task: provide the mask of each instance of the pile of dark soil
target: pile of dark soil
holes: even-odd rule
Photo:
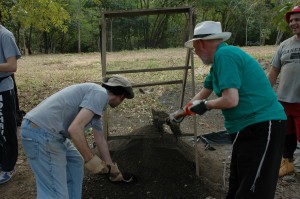
[[[204,180],[196,176],[195,167],[194,163],[188,160],[179,148],[178,148],[176,140],[173,135],[168,134],[164,134],[155,138],[145,138],[132,140],[124,147],[112,153],[113,160],[118,163],[119,167],[122,172],[126,172],[133,173],[138,179],[136,183],[125,185],[118,185],[110,183],[105,175],[90,175],[85,177],[83,187],[83,198],[107,198],[111,199],[132,198],[190,198],[202,199],[212,195],[217,198],[222,198],[223,196],[206,183]]]

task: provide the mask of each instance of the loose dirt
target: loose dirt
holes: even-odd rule
[[[158,138],[144,139],[136,139],[129,142],[128,145],[120,150],[113,152],[113,159],[117,162],[120,168],[125,172],[133,173],[137,178],[138,182],[127,185],[116,185],[109,182],[108,181],[106,176],[99,176],[91,175],[86,177],[84,181],[84,191],[83,198],[168,198],[205,198],[209,195],[214,195],[218,198],[222,197],[221,193],[216,194],[216,189],[203,179],[195,175],[195,167],[194,163],[187,159],[180,148],[178,147],[177,142],[173,135],[158,135]],[[147,126],[139,130],[142,131],[140,132],[153,134],[156,130],[154,126]]]

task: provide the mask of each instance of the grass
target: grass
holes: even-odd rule
[[[16,74],[16,78],[20,103],[20,107],[27,112],[43,100],[52,94],[65,87],[73,84],[85,82],[99,82],[102,78],[102,73],[100,53],[84,53],[80,54],[55,54],[43,55],[23,56],[18,62],[18,70]],[[132,51],[127,51],[107,53],[107,70],[117,70],[138,69],[166,67],[184,66],[187,50],[183,48],[175,48],[171,49],[155,49]],[[180,90],[177,84],[168,86],[155,86],[154,91],[147,95],[141,93],[135,88],[136,98],[132,100],[125,100],[123,104],[119,107],[120,113],[129,118],[131,114],[124,114],[128,110],[149,116],[153,107],[170,111],[178,109],[178,103],[170,103],[170,107],[165,107],[161,102],[160,98],[166,90],[175,89]],[[134,73],[130,74],[124,74],[128,79],[134,83],[145,83],[157,81],[174,80],[182,79],[182,71],[168,71],[166,72]],[[262,47],[248,47],[243,49],[252,55],[261,62],[269,62],[275,51],[275,46],[266,46]],[[200,60],[195,56],[195,71],[197,81],[202,81],[209,70],[209,67],[203,66]],[[189,73],[188,77],[190,80],[191,76]],[[179,99],[173,99],[175,102]]]

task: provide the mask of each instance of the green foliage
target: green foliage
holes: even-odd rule
[[[112,11],[177,7],[191,6],[195,9],[196,23],[206,20],[221,21],[223,30],[232,32],[232,36],[228,43],[236,45],[244,45],[248,42],[258,42],[263,45],[265,43],[275,43],[274,36],[279,31],[283,31],[290,32],[287,24],[284,20],[284,16],[286,12],[296,5],[300,5],[300,1],[283,0],[279,2],[278,0],[188,0],[110,0],[0,0],[0,6],[2,17],[2,23],[15,33],[21,50],[28,48],[30,52],[34,53],[43,52],[49,53],[66,52],[77,52],[80,44],[82,52],[86,52],[99,51],[99,38],[100,34],[99,23],[103,12]],[[187,14],[179,14],[163,15],[157,15],[133,17],[114,18],[107,20],[107,49],[115,51],[140,49],[149,48],[159,48],[182,47],[184,43],[188,38],[188,33]]]
[[[1,15],[0,22],[2,23],[10,20],[11,16],[10,13],[11,7],[16,3],[12,0],[1,0],[0,3],[0,17]]]
[[[49,32],[53,28],[55,28],[65,32],[68,30],[66,24],[70,19],[69,15],[64,8],[65,4],[60,1],[50,0],[37,0],[33,1],[23,0],[18,0],[16,4],[12,8],[12,13],[13,19],[21,25],[21,27],[26,29],[32,26],[39,30]]]

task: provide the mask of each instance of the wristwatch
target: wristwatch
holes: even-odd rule
[[[204,99],[204,104],[207,110],[211,110],[212,109],[208,108],[207,103],[209,101],[205,100]]]

